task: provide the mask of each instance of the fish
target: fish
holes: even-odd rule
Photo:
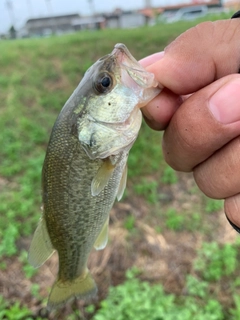
[[[129,152],[138,135],[142,120],[141,108],[162,91],[153,74],[146,71],[135,59],[124,44],[116,44],[112,52],[99,59],[87,70],[79,84],[61,110],[52,129],[42,169],[42,214],[30,245],[28,259],[30,264],[36,268],[40,267],[56,251],[58,255],[58,274],[50,292],[47,306],[49,310],[62,306],[68,301],[74,298],[87,299],[94,297],[97,292],[97,286],[87,266],[88,258],[93,247],[97,250],[105,249],[108,239],[109,213],[116,198],[120,200],[123,195],[127,180],[127,161]]]

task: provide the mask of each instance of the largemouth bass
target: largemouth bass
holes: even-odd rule
[[[98,250],[103,249],[107,245],[109,213],[116,198],[121,199],[126,185],[127,175],[127,160],[129,151],[137,136],[141,125],[142,118],[140,108],[145,105],[158,94],[160,90],[153,74],[146,71],[133,57],[124,44],[117,44],[111,53],[101,58],[88,69],[80,83],[62,109],[53,127],[48,146],[42,171],[42,184],[43,214],[35,232],[29,251],[29,262],[35,267],[39,267],[57,250],[59,261],[59,269],[57,279],[53,286],[49,296],[48,307],[50,309],[60,306],[73,297],[86,298],[94,296],[97,291],[96,285],[87,267],[88,256],[93,247]]]

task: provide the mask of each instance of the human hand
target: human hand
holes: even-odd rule
[[[200,24],[184,33],[166,48],[164,53],[159,53],[148,57],[140,61],[148,71],[153,72],[159,82],[165,89],[142,110],[148,124],[154,129],[166,129],[163,138],[163,153],[168,164],[178,171],[193,171],[195,180],[200,189],[209,197],[219,199],[225,199],[225,212],[230,221],[240,228],[240,75],[238,74],[240,66],[240,19],[213,21]]]

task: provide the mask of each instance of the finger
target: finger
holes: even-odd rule
[[[240,34],[240,19],[235,19],[231,20],[222,20],[214,22],[204,22],[190,29],[181,35],[174,41],[170,45],[166,47],[164,56],[159,60],[149,65],[146,70],[154,73],[158,81],[173,92],[180,95],[192,93],[220,78],[229,74],[238,73],[240,62],[240,46],[239,42]],[[155,61],[152,57],[151,62]]]
[[[237,137],[222,148],[214,154],[206,161],[197,166],[193,171],[195,180],[199,188],[208,196],[212,198],[221,199],[231,197],[239,193],[240,191],[240,170],[239,172],[240,164],[240,137]]]
[[[224,207],[226,215],[230,222],[233,226],[236,230],[237,229],[236,227],[240,228],[240,194],[237,194],[237,195],[230,197],[225,200]],[[237,231],[239,232],[238,229]]]
[[[164,51],[156,53],[155,53],[151,55],[140,60],[139,61],[140,64],[144,67],[146,67],[157,61],[158,61],[163,58],[164,54]]]
[[[149,71],[154,73],[157,80],[161,85],[169,89],[169,96],[161,94],[152,101],[142,110],[150,127],[158,129],[164,129],[179,105],[179,96],[192,93],[220,78],[226,75],[238,72],[240,63],[240,47],[239,43],[240,31],[240,19],[235,19],[231,20],[224,20],[213,22],[207,22],[200,24],[195,27],[190,29],[181,35],[165,49],[164,55],[162,52],[144,58],[141,62]]]
[[[240,109],[239,105],[240,97],[240,75],[230,75],[219,80],[191,95],[181,106],[175,113],[172,118],[170,123],[165,132],[163,140],[163,151],[166,161],[175,169],[181,171],[191,171],[196,166],[210,157],[214,153],[240,134]]]
[[[146,106],[141,109],[145,120],[150,127],[155,130],[161,130],[165,129],[172,116],[176,110],[182,102],[181,96],[175,94],[168,89],[164,88],[161,92],[155,99],[151,100],[146,109]],[[153,54],[139,61],[139,63],[145,67],[149,66],[151,64],[156,62],[163,58],[164,53],[163,51],[158,53]]]
[[[147,108],[146,106],[141,109],[143,113],[145,120],[150,127],[155,130],[161,130],[165,129],[173,115],[178,108],[182,103],[182,98],[178,95],[175,94],[168,90],[169,89],[164,88],[162,91],[156,98],[149,102]]]

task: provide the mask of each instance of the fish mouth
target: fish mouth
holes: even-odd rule
[[[129,60],[134,61],[136,61],[134,57],[133,57],[128,49],[125,45],[121,43],[117,43],[114,47],[113,52],[112,50],[112,54],[114,54],[119,57],[121,58],[119,59],[123,59],[124,56],[126,56]],[[121,62],[120,60],[119,62]]]
[[[154,74],[147,72],[145,68],[141,65],[139,63],[132,55],[126,46],[121,43],[119,43],[114,46],[112,53],[116,58],[121,70],[122,82],[123,82],[132,89],[137,88],[147,89],[156,87],[155,88],[159,87],[159,83],[155,80]]]

